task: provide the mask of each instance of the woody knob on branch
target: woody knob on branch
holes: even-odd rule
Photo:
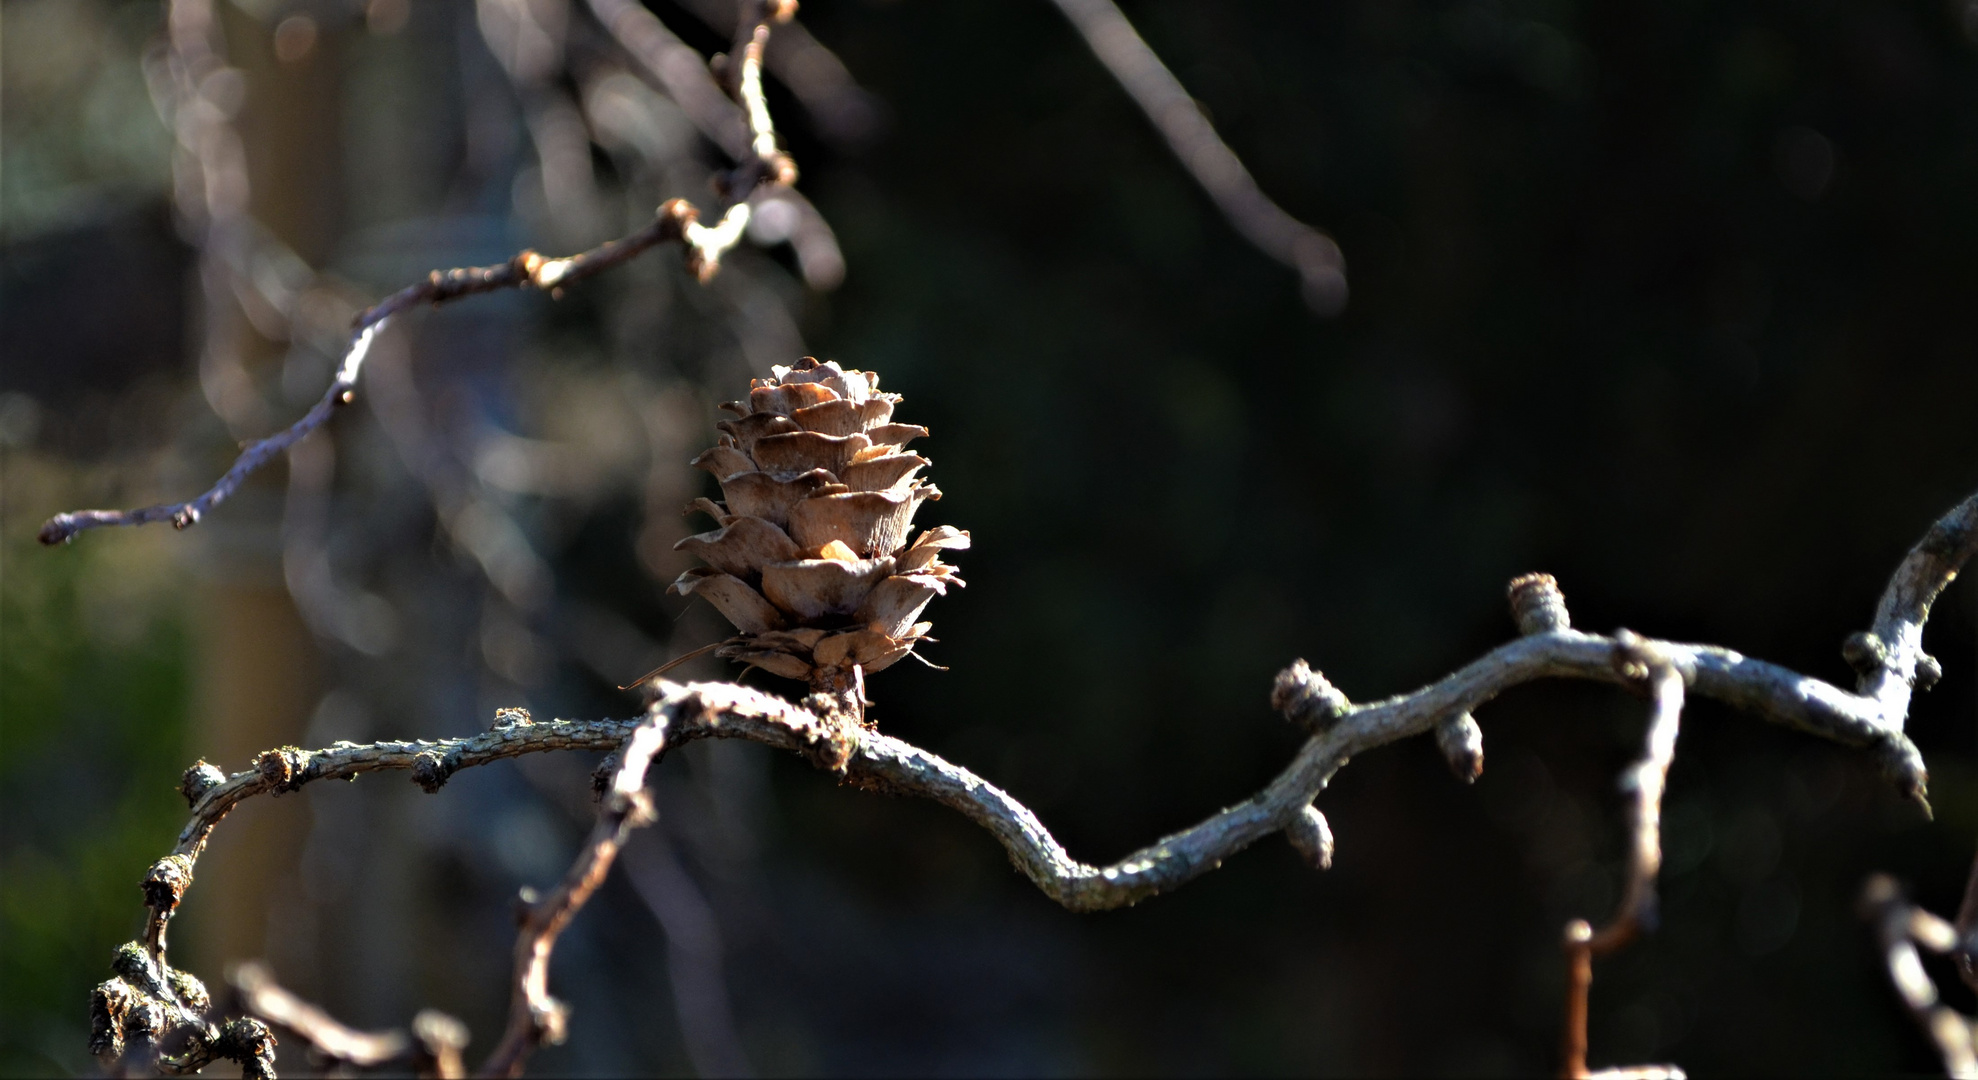
[[[863,719],[863,679],[911,655],[932,624],[916,620],[933,597],[963,583],[953,568],[939,561],[943,550],[967,548],[968,533],[946,525],[927,529],[908,543],[913,516],[923,502],[940,499],[939,489],[916,476],[930,462],[903,448],[927,429],[891,421],[899,396],[877,391],[878,375],[805,358],[791,367],[773,367],[773,379],[755,381],[746,401],[723,404],[736,418],[719,422],[720,441],[691,462],[719,480],[724,502],[698,498],[686,511],[711,515],[720,528],[682,540],[675,549],[691,551],[709,564],[681,574],[668,591],[704,597],[741,632],[718,646],[717,655],[808,683],[828,709]]]

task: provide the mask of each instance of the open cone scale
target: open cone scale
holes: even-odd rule
[[[747,400],[722,405],[736,417],[719,423],[720,441],[690,463],[711,472],[720,484],[724,500],[698,499],[686,509],[711,516],[719,528],[681,540],[675,549],[690,551],[708,564],[682,573],[668,591],[705,598],[741,632],[718,648],[717,655],[817,686],[883,670],[908,655],[932,625],[917,619],[932,598],[963,582],[941,553],[969,547],[968,533],[945,525],[923,531],[909,543],[913,518],[922,503],[940,499],[940,490],[916,475],[931,463],[904,448],[927,429],[891,420],[900,396],[877,391],[878,375],[807,358],[754,382]]]

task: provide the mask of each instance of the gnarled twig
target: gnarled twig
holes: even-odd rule
[[[642,720],[534,723],[520,710],[503,710],[493,730],[465,739],[267,750],[250,770],[229,777],[202,761],[188,771],[181,786],[194,812],[175,849],[146,875],[148,918],[145,940],[125,947],[139,973],[171,972],[165,965],[165,927],[192,879],[194,864],[217,823],[239,803],[258,794],[289,792],[311,781],[406,769],[425,790],[437,791],[456,770],[529,753],[560,749],[620,750],[609,801],[594,836],[557,895],[533,908],[518,950],[516,1023],[491,1068],[506,1074],[556,1023],[542,976],[554,936],[602,878],[627,829],[637,823],[644,770],[662,739],[674,745],[705,737],[740,738],[795,752],[858,787],[928,798],[956,810],[997,837],[1018,869],[1052,899],[1074,912],[1118,908],[1169,891],[1206,872],[1265,835],[1282,830],[1314,849],[1330,834],[1310,804],[1351,756],[1463,718],[1504,690],[1539,678],[1577,678],[1654,687],[1656,706],[1646,757],[1636,768],[1629,893],[1608,940],[1622,940],[1643,922],[1660,853],[1654,824],[1684,690],[1745,708],[1768,720],[1871,752],[1903,793],[1921,802],[1928,774],[1889,703],[1720,648],[1573,631],[1555,584],[1537,575],[1512,583],[1513,612],[1524,635],[1419,691],[1358,707],[1300,661],[1281,675],[1272,702],[1313,734],[1287,767],[1255,796],[1103,867],[1075,861],[1027,807],[975,774],[899,739],[866,729],[827,708],[824,714],[733,684],[655,684],[656,699]],[[1913,591],[1921,574],[1946,582],[1978,546],[1978,530],[1956,531],[1978,508],[1976,495],[1948,513],[1930,533],[1962,538],[1923,568],[1906,559],[1888,588]],[[129,1030],[122,1013],[103,1030]]]

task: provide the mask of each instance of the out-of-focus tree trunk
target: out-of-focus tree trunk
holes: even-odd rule
[[[321,655],[283,582],[281,530],[285,469],[269,469],[194,533],[203,545],[200,626],[190,750],[232,772],[269,747],[301,743],[322,688]],[[334,238],[337,213],[340,84],[339,28],[320,25],[310,49],[285,61],[275,56],[274,29],[230,4],[216,4],[227,42],[228,61],[246,75],[245,103],[236,121],[246,152],[252,216],[311,265],[321,265]],[[286,954],[270,933],[271,912],[297,908],[297,859],[309,826],[306,802],[273,799],[231,823],[201,863],[198,901],[187,906],[186,962],[216,973],[234,961]],[[257,334],[236,303],[208,303],[206,334],[238,342],[240,360],[258,387],[277,386],[286,346]],[[290,422],[278,400],[273,423]]]

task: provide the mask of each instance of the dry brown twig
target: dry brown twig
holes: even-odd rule
[[[1566,927],[1564,943],[1568,961],[1568,985],[1560,1074],[1569,1080],[1598,1076],[1615,1080],[1680,1080],[1684,1072],[1673,1065],[1636,1066],[1589,1072],[1586,1065],[1587,1045],[1586,1026],[1593,957],[1614,953],[1651,928],[1656,920],[1654,883],[1661,864],[1660,813],[1667,775],[1673,760],[1685,690],[1683,676],[1660,651],[1630,632],[1620,631],[1613,659],[1619,674],[1644,686],[1653,704],[1644,757],[1623,776],[1621,788],[1633,797],[1629,810],[1630,841],[1624,898],[1614,918],[1596,933],[1587,921],[1575,919]],[[1515,607],[1520,589],[1558,589],[1548,576],[1537,575],[1512,584]]]
[[[507,1074],[558,1018],[541,977],[553,939],[593,889],[643,805],[633,796],[653,749],[703,738],[740,738],[795,752],[856,787],[931,799],[958,811],[996,836],[1017,868],[1047,895],[1073,912],[1116,909],[1177,888],[1270,833],[1283,831],[1309,859],[1329,858],[1332,834],[1312,802],[1353,755],[1411,736],[1455,727],[1459,737],[1438,737],[1460,773],[1475,771],[1481,744],[1461,732],[1475,710],[1504,690],[1539,678],[1578,678],[1652,689],[1655,706],[1645,758],[1631,770],[1633,802],[1628,895],[1614,923],[1599,937],[1587,930],[1583,953],[1590,960],[1597,939],[1617,943],[1646,928],[1659,852],[1659,797],[1686,692],[1724,701],[1803,732],[1871,752],[1901,793],[1922,803],[1928,777],[1919,754],[1902,732],[1906,714],[1888,712],[1890,698],[1866,696],[1716,647],[1572,630],[1557,585],[1534,576],[1514,582],[1511,602],[1522,636],[1427,687],[1371,704],[1355,705],[1301,661],[1279,675],[1272,704],[1311,735],[1292,762],[1255,796],[1103,867],[1074,861],[1029,809],[972,772],[827,708],[820,713],[734,684],[655,684],[648,714],[637,720],[534,723],[520,710],[505,710],[490,731],[467,739],[267,750],[251,769],[229,777],[202,761],[188,771],[181,786],[194,812],[177,845],[146,877],[147,935],[119,953],[119,976],[96,990],[96,1046],[132,1046],[132,999],[145,994],[188,1009],[168,988],[186,977],[165,965],[165,930],[213,828],[238,804],[259,794],[283,794],[310,782],[406,769],[425,790],[438,791],[455,771],[519,755],[561,749],[612,750],[636,735],[643,740],[620,752],[610,791],[624,797],[606,804],[591,840],[558,893],[534,907],[517,948],[517,1005],[495,1070]],[[1888,629],[1917,641],[1930,604],[1978,548],[1978,493],[1938,520],[1893,575],[1881,611],[1896,611]],[[161,1019],[138,1033],[169,1028]]]

